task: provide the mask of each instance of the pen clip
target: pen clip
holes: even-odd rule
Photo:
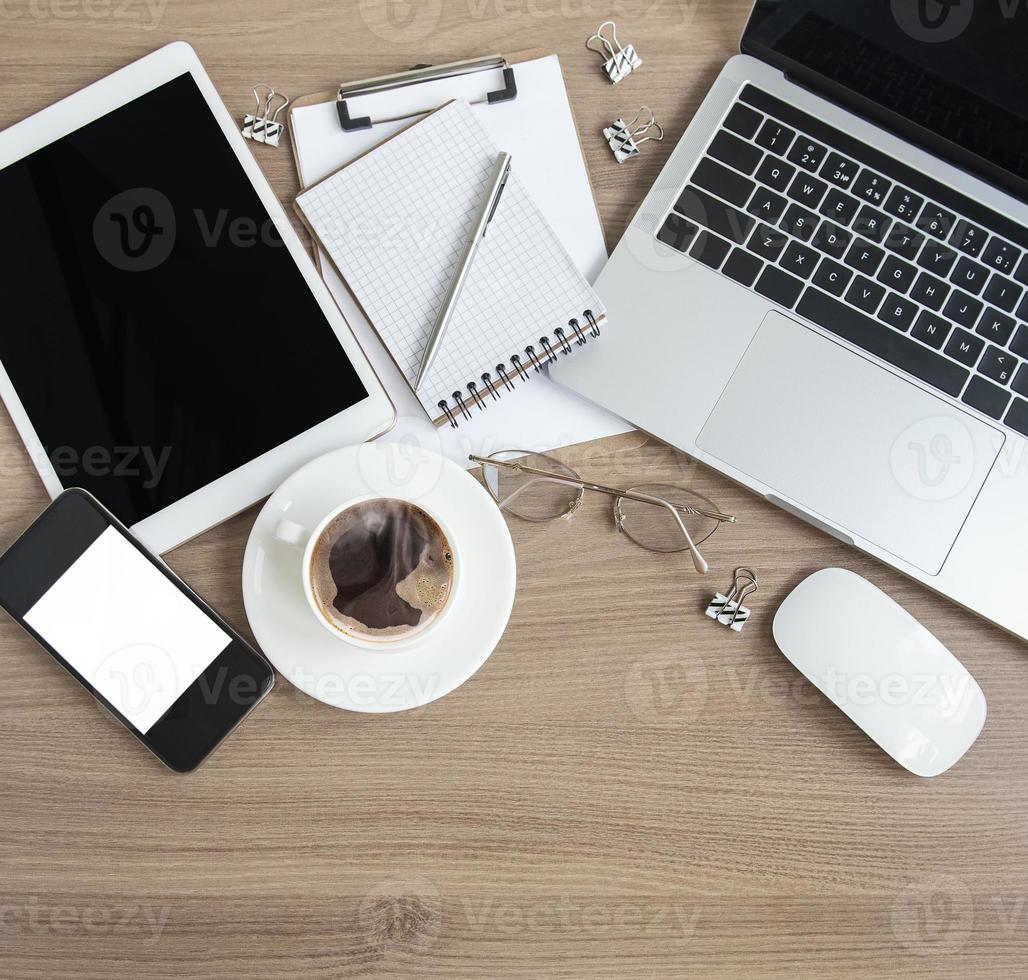
[[[496,196],[489,214],[486,220],[485,227],[483,230],[483,238],[487,234],[488,228],[493,219],[510,177],[511,171],[511,161],[508,159],[501,182],[497,190]]]

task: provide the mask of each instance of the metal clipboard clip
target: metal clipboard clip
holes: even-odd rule
[[[245,115],[243,121],[242,136],[256,142],[278,147],[284,125],[278,122],[279,115],[290,103],[290,99],[282,93],[278,93],[270,86],[265,83],[259,83],[253,90],[256,105],[254,112]]]
[[[597,31],[586,42],[587,49],[596,53],[604,60],[603,67],[612,84],[616,84],[642,65],[642,61],[632,44],[622,47],[616,36],[616,27],[611,19],[601,24]],[[604,33],[605,28],[609,28],[609,38]],[[599,42],[600,47],[596,47],[594,42]]]
[[[434,110],[437,106],[404,115],[373,119],[369,116],[351,117],[347,99],[393,90],[434,80],[449,78],[490,70],[502,70],[504,87],[494,91],[487,92],[479,99],[469,100],[470,104],[492,104],[514,100],[518,94],[514,71],[504,56],[494,55],[436,66],[420,65],[406,71],[341,85],[337,91],[336,106],[341,128],[347,132],[368,129],[377,124],[407,120]]]

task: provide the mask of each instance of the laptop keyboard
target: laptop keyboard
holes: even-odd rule
[[[1028,229],[752,86],[744,87],[657,234],[658,239],[957,400],[1025,435],[1028,429]]]

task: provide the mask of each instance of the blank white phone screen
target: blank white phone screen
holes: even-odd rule
[[[108,527],[29,610],[24,620],[144,735],[231,642],[231,638],[113,527]]]

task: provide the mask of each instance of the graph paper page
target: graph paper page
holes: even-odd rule
[[[470,228],[485,195],[498,151],[467,103],[456,100],[298,196],[298,207],[354,294],[408,381],[412,384],[449,283],[461,258]],[[466,399],[469,381],[482,388],[482,374],[488,372],[496,379],[496,366],[503,363],[509,372],[512,354],[525,359],[526,345],[540,351],[540,338],[545,336],[558,348],[553,332],[590,309],[599,318],[602,304],[518,180],[515,157],[510,178],[474,262],[436,360],[418,395],[432,419],[440,415],[438,403],[459,389]]]

